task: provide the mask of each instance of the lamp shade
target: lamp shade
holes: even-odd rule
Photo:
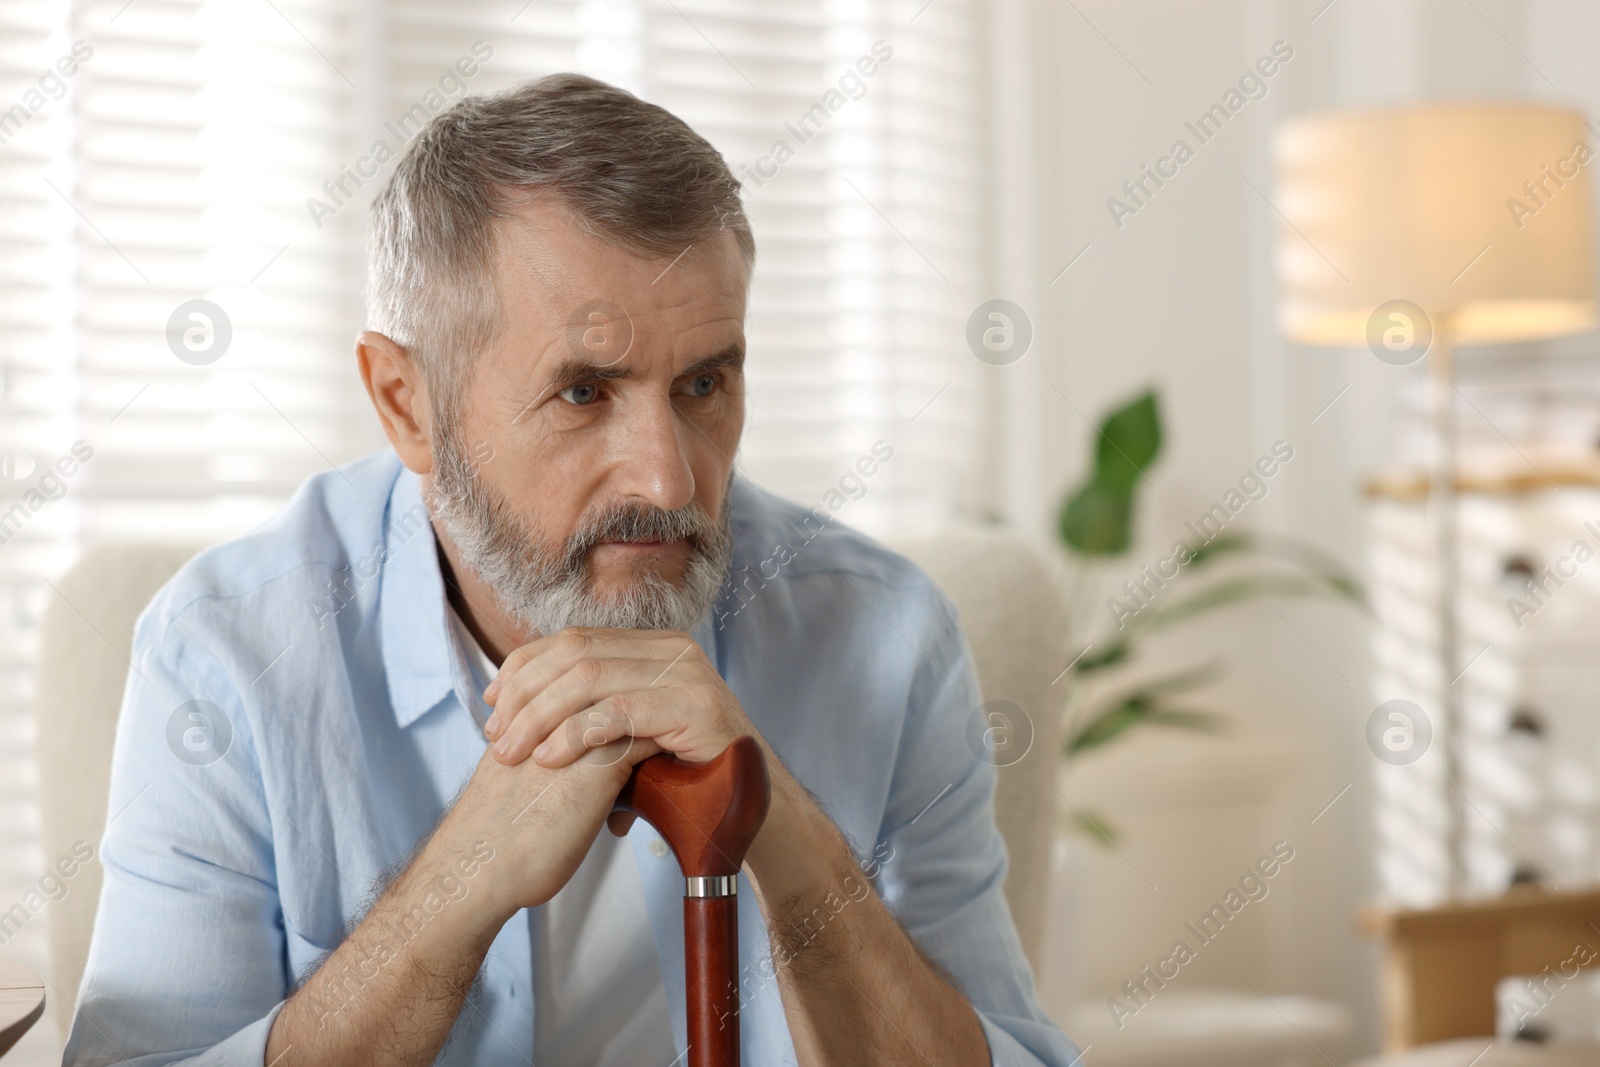
[[[1276,133],[1275,154],[1281,328],[1286,338],[1303,344],[1361,345],[1375,310],[1393,300],[1411,301],[1436,320],[1447,319],[1454,339],[1463,343],[1525,340],[1581,331],[1596,325],[1589,170],[1599,164],[1600,135],[1571,109],[1522,103],[1442,103],[1381,110],[1316,114],[1285,123]]]

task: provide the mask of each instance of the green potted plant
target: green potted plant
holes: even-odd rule
[[[1213,662],[1153,674],[1138,671],[1138,651],[1149,637],[1203,620],[1220,610],[1272,596],[1326,598],[1366,608],[1364,592],[1337,561],[1311,544],[1286,536],[1228,529],[1203,539],[1191,536],[1167,558],[1177,558],[1176,574],[1163,578],[1160,596],[1131,610],[1098,611],[1100,582],[1108,563],[1126,555],[1131,547],[1139,486],[1162,451],[1163,435],[1157,392],[1151,388],[1111,411],[1098,426],[1092,464],[1084,481],[1063,500],[1057,531],[1070,560],[1069,616],[1074,632],[1087,639],[1067,673],[1065,757],[1073,760],[1121,739],[1137,727],[1154,726],[1216,732],[1223,723],[1217,711],[1192,705],[1191,694],[1216,680],[1220,671]],[[1075,820],[1094,837],[1109,843],[1115,834],[1104,818],[1090,812],[1076,811]]]

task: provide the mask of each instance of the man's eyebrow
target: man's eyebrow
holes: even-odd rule
[[[683,371],[678,377],[690,377],[716,369],[727,368],[741,371],[745,357],[743,345],[735,342],[717,354],[698,360]]]
[[[593,382],[625,379],[634,376],[632,371],[618,366],[593,364],[580,359],[568,358],[555,368],[544,390],[544,395],[565,390],[571,386]]]
[[[634,370],[614,365],[599,365],[573,358],[565,360],[555,368],[544,391],[545,395],[580,384],[627,379],[634,376]],[[743,344],[735,343],[717,353],[694,362],[678,374],[678,378],[689,377],[723,368],[742,369],[745,356]]]

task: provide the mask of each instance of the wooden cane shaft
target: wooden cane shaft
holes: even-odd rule
[[[688,1058],[689,1067],[740,1067],[740,1049],[737,926],[737,896],[684,897]]]

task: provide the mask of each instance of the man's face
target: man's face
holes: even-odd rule
[[[722,232],[676,255],[644,260],[591,233],[555,199],[541,196],[499,224],[494,269],[499,315],[495,339],[472,365],[462,390],[460,424],[454,430],[436,423],[433,446],[436,465],[427,487],[432,508],[460,554],[525,626],[543,634],[570,625],[689,628],[709,606],[725,576],[729,549],[725,499],[743,423],[745,265],[732,233]]]

